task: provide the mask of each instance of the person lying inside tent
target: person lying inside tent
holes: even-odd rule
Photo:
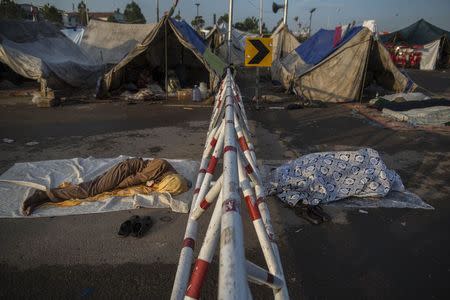
[[[66,184],[66,186],[55,188],[45,191],[38,190],[27,198],[24,202],[22,208],[22,213],[28,216],[39,206],[46,203],[57,203],[74,199],[85,199],[89,198],[119,189],[123,189],[144,184],[158,192],[167,192],[174,196],[186,192],[189,188],[189,182],[175,170],[171,164],[163,159],[145,160],[141,158],[132,158],[121,162],[108,170],[103,174],[90,181],[84,182],[76,185],[72,184]]]

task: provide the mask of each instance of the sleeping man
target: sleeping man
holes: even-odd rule
[[[116,165],[101,175],[90,181],[85,182],[75,185],[70,183],[68,186],[55,188],[45,191],[38,190],[27,198],[24,202],[22,208],[23,215],[29,215],[39,206],[46,203],[51,202],[55,203],[73,199],[84,199],[108,192],[118,189],[123,189],[134,186],[145,184],[150,187],[155,186],[164,181],[169,181],[164,186],[168,187],[173,186],[166,191],[173,194],[179,194],[188,190],[188,183],[186,179],[177,173],[177,171],[167,161],[162,159],[144,160],[141,158],[132,158],[124,161]]]

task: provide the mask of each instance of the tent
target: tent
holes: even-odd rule
[[[97,65],[82,53],[81,49],[56,28],[54,25],[46,22],[40,22],[3,20],[5,21],[0,21],[0,62],[6,65],[16,73],[24,77],[36,80],[40,82],[42,91],[48,87],[55,89],[60,89],[68,87],[86,87],[95,86],[97,78],[101,75],[101,66]]]
[[[419,20],[419,21],[403,29],[379,37],[384,43],[396,44],[394,45],[405,44],[411,46],[423,46],[421,62],[420,63],[420,69],[431,70],[435,69],[437,67],[448,67],[450,63],[450,32],[440,28],[422,19]]]
[[[228,49],[227,40],[228,24],[224,22],[214,25],[213,29],[209,32],[207,36],[205,37],[206,43],[212,51],[218,55],[223,61],[228,61]],[[234,65],[240,66],[244,64],[244,57],[246,38],[249,37],[255,37],[259,35],[246,32],[233,28],[232,31],[232,39],[231,60]]]
[[[361,98],[364,87],[370,83],[375,83],[382,86],[386,89],[398,92],[414,90],[416,86],[412,81],[399,71],[390,58],[389,53],[380,42],[374,39],[374,34],[368,29],[362,26],[349,27],[344,33],[340,30],[320,30],[275,65],[277,78],[286,89],[292,89],[298,95],[309,100],[319,100],[329,102],[347,102],[356,100]]]
[[[211,50],[205,45],[204,41],[196,31],[183,20],[178,20],[165,16],[160,21],[148,34],[141,43],[132,50],[116,65],[107,73],[103,77],[102,83],[98,92],[98,96],[103,96],[109,91],[117,89],[123,84],[132,81],[132,70],[147,68],[155,80],[164,86],[165,64],[167,62],[167,70],[175,72],[181,84],[181,87],[190,87],[201,82],[209,83],[209,88],[214,89],[220,80],[221,76],[226,65],[220,58],[213,54]],[[167,60],[165,55],[167,46]]]
[[[272,45],[273,61],[284,58],[286,56],[299,46],[300,44],[295,36],[291,32],[286,24],[281,23],[271,35],[272,41]]]
[[[126,24],[107,22],[94,20],[90,20],[81,41],[80,46],[85,53],[99,64],[116,64],[130,52],[138,44],[142,42],[147,35],[157,24]]]
[[[82,27],[70,27],[72,28],[67,28],[61,29],[61,32],[75,43],[75,44],[80,45],[85,29]]]

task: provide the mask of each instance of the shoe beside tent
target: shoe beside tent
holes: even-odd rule
[[[379,37],[385,43],[391,43],[395,45],[405,44],[410,46],[419,45],[423,46],[422,55],[420,66],[420,69],[427,70],[433,70],[437,67],[448,68],[450,64],[450,32],[440,28],[422,19],[419,20],[419,21],[403,29]]]
[[[183,20],[181,21],[165,16],[160,21],[148,34],[141,43],[132,50],[116,65],[107,73],[103,77],[102,83],[98,92],[99,97],[103,96],[108,92],[119,88],[121,85],[130,81],[129,75],[128,71],[134,68],[147,68],[154,77],[164,77],[165,67],[165,45],[167,45],[167,58],[168,70],[175,70],[182,87],[190,87],[201,82],[209,82],[209,88],[214,90],[222,75],[226,64],[218,57],[205,45],[204,41],[196,31]]]
[[[79,46],[88,56],[99,64],[118,64],[130,51],[134,49],[137,44],[141,43],[148,34],[150,32],[155,28],[156,24],[127,24],[90,20]]]
[[[95,86],[97,79],[101,74],[102,67],[97,65],[82,53],[81,49],[50,23],[44,22],[18,21],[5,20],[0,22],[0,62],[6,65],[18,74],[24,77],[36,80],[41,83],[41,92],[48,87],[54,89],[61,89],[69,87],[90,87]]]
[[[365,86],[374,83],[394,92],[405,92],[414,90],[416,86],[411,80],[399,71],[390,58],[389,52],[374,38],[374,34],[368,29],[362,26],[348,28],[344,33],[340,30],[320,30],[275,65],[272,72],[286,89],[292,89],[298,95],[308,100],[319,100],[327,102],[348,102],[360,99]]]

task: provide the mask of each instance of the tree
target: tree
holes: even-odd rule
[[[78,11],[80,19],[80,21],[81,25],[86,26],[87,24],[87,17],[86,12],[87,14],[86,5],[83,0],[78,4]]]
[[[219,24],[224,23],[228,23],[229,17],[228,13],[223,14],[225,15],[220,16],[217,22]]]
[[[258,32],[259,34],[259,20],[255,17],[248,17],[242,22],[238,22],[234,24],[234,27],[239,30],[257,34]],[[268,33],[265,23],[264,24],[263,22],[262,27],[263,34]]]
[[[204,24],[205,26],[205,21],[204,21],[202,16],[197,16],[191,21],[191,25],[195,28],[199,29],[203,28]]]
[[[117,21],[115,17],[113,16],[115,15],[112,15],[107,18],[107,22],[117,23]]]
[[[0,19],[21,19],[25,17],[25,13],[18,4],[11,0],[1,0],[0,3]]]
[[[180,11],[179,9],[177,15],[175,15],[174,19],[175,17],[175,19],[180,21],[181,19],[182,21],[181,13],[180,15]]]
[[[55,23],[62,24],[62,15],[55,6],[47,4],[41,8],[41,10],[42,14],[45,19],[51,22]]]
[[[131,3],[127,4],[125,9],[124,12],[124,17],[126,22],[129,23],[143,24],[146,23],[146,20],[140,9],[139,5],[136,2],[132,1]]]

